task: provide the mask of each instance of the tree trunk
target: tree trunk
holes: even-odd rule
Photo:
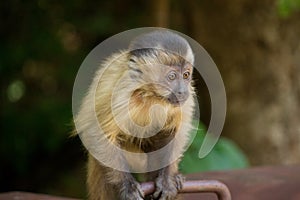
[[[228,106],[227,118],[223,134],[235,140],[249,157],[252,164],[257,165],[263,164],[294,163],[300,161],[300,42],[300,25],[299,14],[295,13],[287,19],[280,19],[277,10],[276,1],[264,0],[260,1],[244,0],[229,0],[223,1],[213,0],[200,3],[192,1],[187,1],[188,8],[193,15],[189,20],[193,25],[192,36],[206,48],[216,63],[220,70],[226,87]]]
[[[150,3],[152,3],[153,17],[153,22],[154,26],[161,27],[165,27],[165,28],[169,27],[169,14],[170,4],[169,0],[154,0]]]

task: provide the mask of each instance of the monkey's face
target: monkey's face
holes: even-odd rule
[[[183,66],[165,66],[164,74],[163,74],[161,82],[162,84],[158,86],[158,91],[161,91],[161,94],[165,94],[164,97],[165,98],[172,104],[178,106],[183,104],[188,98],[190,94],[190,86],[192,75],[192,68],[190,64]]]
[[[150,57],[144,57],[137,59],[131,59],[131,66],[133,70],[132,74],[135,74],[134,78],[146,86],[151,86],[146,88],[149,93],[149,88],[153,94],[165,100],[175,106],[179,106],[185,103],[189,96],[192,90],[191,86],[193,67],[190,63],[180,56],[172,54],[164,55],[166,54],[158,54],[158,56]]]
[[[149,88],[145,89],[147,91],[152,88],[154,88],[153,93],[170,103],[177,106],[182,105],[188,98],[192,90],[191,84],[192,66],[194,62],[194,56],[191,48],[188,42],[182,37],[174,33],[166,31],[155,31],[147,34],[144,34],[134,39],[129,46],[130,56],[129,69],[130,67],[130,76],[139,82],[146,84],[150,84]]]

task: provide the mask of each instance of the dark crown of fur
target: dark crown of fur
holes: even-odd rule
[[[156,55],[157,55],[157,51],[163,51],[184,57],[185,57],[189,48],[190,48],[188,42],[182,37],[172,32],[163,30],[165,31],[155,31],[148,33],[142,35],[136,38],[131,42],[129,46],[129,50],[131,54],[137,57]]]

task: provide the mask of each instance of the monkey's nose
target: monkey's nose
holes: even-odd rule
[[[183,98],[187,96],[187,92],[185,91],[178,91],[177,90],[176,95],[178,98]]]

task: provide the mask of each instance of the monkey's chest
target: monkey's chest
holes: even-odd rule
[[[141,150],[146,153],[147,153],[158,150],[169,144],[169,143],[175,136],[175,132],[171,131],[161,131],[155,135],[148,138],[143,139],[140,144],[141,144]]]
[[[162,131],[148,138],[139,138],[133,137],[128,140],[130,141],[122,142],[120,144],[121,148],[125,149],[126,151],[133,152],[146,153],[141,156],[137,158],[138,157],[135,157],[130,154],[125,154],[126,159],[130,168],[131,168],[135,171],[143,171],[148,170],[148,165],[150,161],[153,164],[159,165],[161,161],[161,160],[154,159],[150,156],[146,154],[160,149],[163,148],[170,143],[175,136],[175,132],[164,132]],[[168,159],[168,157],[164,157],[166,158],[161,158],[164,159]]]
[[[176,133],[180,126],[182,118],[182,113],[180,107],[174,107],[168,103],[161,99],[156,97],[142,97],[143,95],[136,91],[132,97],[129,112],[130,110],[130,120],[134,125],[129,127],[128,131],[132,133],[131,139],[124,141],[130,141],[130,143],[133,143],[133,146],[143,152],[148,153],[162,148],[168,144],[174,138]],[[137,125],[139,128],[135,129]]]

